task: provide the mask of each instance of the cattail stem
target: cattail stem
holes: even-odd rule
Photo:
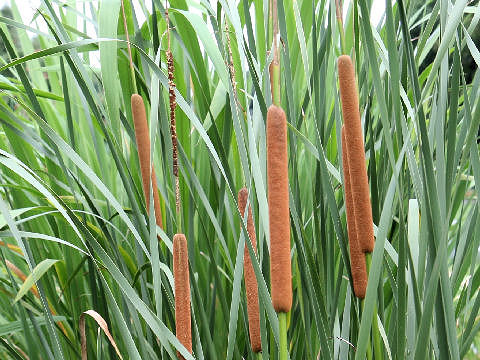
[[[367,347],[366,354],[367,360],[372,360],[372,355],[371,342],[370,337],[369,335],[367,343]],[[364,311],[365,301],[364,299],[361,300],[361,303],[362,315]]]
[[[187,241],[184,234],[178,233],[174,235],[173,242],[173,265],[175,285],[175,309],[176,331],[176,336],[189,352],[192,353],[191,320],[190,297],[189,267]],[[177,355],[180,359],[184,358],[177,351]]]
[[[340,35],[341,45],[342,54],[347,54],[345,36],[343,22],[343,10],[342,12],[343,1],[341,0],[335,0],[336,12],[337,23]]]
[[[380,335],[377,314],[378,312],[376,303],[374,307],[373,320],[373,327],[372,325],[374,348],[374,358],[379,360],[383,360],[383,347],[380,339]]]
[[[274,60],[271,64],[271,85],[272,101],[274,105],[279,106],[280,106],[281,99],[280,86],[280,67],[279,63]]]
[[[354,208],[352,192],[349,159],[346,143],[345,127],[342,125],[342,157],[344,177],[345,206],[346,210],[348,236],[349,242],[351,271],[355,296],[356,296],[362,300],[365,296],[367,285],[367,271],[365,255],[362,250],[358,241],[359,235],[357,234],[357,230],[355,220]]]
[[[244,275],[247,303],[247,308],[249,328],[250,341],[253,353],[257,353],[261,352],[262,348],[260,330],[259,305],[257,283],[247,243],[245,243],[244,252]],[[251,206],[248,207],[247,224],[247,232],[253,248],[256,252],[256,238],[255,227],[252,214]],[[242,216],[242,222],[245,214],[248,196],[248,191],[246,188],[242,188],[238,194],[238,205],[240,213]]]
[[[147,213],[149,213],[150,205],[150,186],[152,186],[156,223],[159,227],[163,227],[162,221],[160,201],[155,173],[151,159],[151,147],[149,131],[143,99],[140,95],[134,93],[131,97],[131,102],[132,114],[134,122],[135,135],[136,139],[141,172],[142,178],[142,182],[146,204]]]
[[[137,93],[137,90],[135,78],[135,72],[134,68],[133,63],[131,48],[130,44],[129,35],[126,18],[125,10],[124,6],[124,2],[125,1],[121,0],[122,14],[124,26],[125,33],[126,35],[127,47],[129,59],[132,83],[133,93]]]
[[[278,36],[279,32],[278,23],[278,9],[277,0],[271,0],[270,4],[271,14],[271,18],[273,30],[273,58],[272,62],[269,67],[272,102],[275,106],[280,106],[281,97],[280,90],[280,60],[278,42]]]
[[[349,157],[349,167],[354,208],[355,220],[359,242],[363,252],[373,252],[374,240],[372,210],[370,201],[369,188],[366,166],[363,135],[360,117],[359,108],[358,95],[356,85],[354,66],[349,56],[343,55],[338,58],[338,69],[340,92],[345,129],[345,135],[348,155]]]
[[[273,38],[274,54],[274,61],[275,59],[278,63],[278,36],[279,32],[278,19],[278,5],[277,0],[272,0],[272,10],[273,30],[273,34],[274,40]]]
[[[279,338],[280,336],[279,342],[280,340],[279,349],[279,359],[282,360],[287,360],[288,358],[288,354],[287,333],[287,314],[283,312],[279,313],[278,312],[279,326]]]
[[[381,360],[383,359],[383,348],[382,343],[380,337],[380,333],[378,321],[378,312],[377,305],[375,304],[373,313],[372,318],[372,325],[373,345],[373,358]],[[365,254],[366,259],[367,271],[371,270],[370,269],[371,263],[371,254]],[[370,345],[368,349],[371,353]],[[372,358],[372,354],[370,354],[371,359]]]

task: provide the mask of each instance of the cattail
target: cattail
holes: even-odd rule
[[[353,283],[354,292],[357,297],[363,299],[365,296],[367,284],[367,276],[365,255],[362,251],[358,242],[357,229],[355,223],[354,207],[353,203],[350,174],[349,169],[349,161],[345,138],[345,129],[342,125],[342,152],[344,181],[345,203],[346,210],[348,235],[350,251],[350,261]]]
[[[181,344],[191,353],[192,351],[191,324],[190,294],[189,273],[189,268],[187,242],[184,234],[175,234],[173,240],[173,265],[175,285],[175,309],[176,331],[176,335]],[[177,356],[181,359],[184,358],[177,352]]]
[[[367,175],[363,136],[360,118],[358,96],[356,87],[354,67],[349,56],[343,55],[338,58],[338,68],[341,102],[342,100],[342,109],[345,126],[345,136],[347,152],[349,157],[349,167],[351,183],[351,189],[354,207],[355,222],[357,231],[358,241],[363,252],[372,252],[374,247],[374,237],[372,212],[369,193],[369,187]]]
[[[268,110],[267,115],[267,168],[268,190],[269,217],[270,239],[270,260],[271,288],[272,302],[276,312],[288,312],[292,305],[291,263],[290,254],[290,228],[289,211],[288,178],[287,139],[287,132],[286,117],[284,112],[279,106],[271,105]]]
[[[247,307],[249,327],[250,342],[254,353],[259,353],[262,349],[260,331],[258,291],[257,283],[247,244],[245,244],[244,253],[244,276],[247,301]],[[248,210],[247,225],[247,231],[253,248],[256,252],[256,238],[254,221],[253,220],[251,207],[249,206]],[[248,195],[248,191],[246,188],[242,188],[238,194],[238,207],[243,219],[246,207]]]
[[[135,131],[139,159],[142,178],[142,182],[146,203],[147,212],[149,212],[150,200],[150,178],[153,189],[153,196],[156,222],[158,226],[162,228],[162,221],[160,203],[155,172],[150,159],[150,140],[149,131],[143,99],[140,95],[134,93],[131,97],[131,105]],[[150,168],[151,170],[151,177],[150,174]]]

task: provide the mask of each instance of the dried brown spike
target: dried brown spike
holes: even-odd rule
[[[344,181],[345,203],[347,219],[347,225],[350,253],[350,260],[354,292],[357,297],[362,299],[365,297],[367,284],[367,275],[365,255],[362,251],[358,242],[357,229],[355,223],[354,209],[349,168],[349,161],[345,138],[345,129],[342,125],[342,153],[343,165]]]
[[[292,303],[292,284],[290,250],[290,230],[289,207],[287,136],[287,132],[286,117],[284,112],[279,106],[271,105],[268,110],[267,115],[267,169],[268,191],[269,217],[270,239],[270,265],[272,302],[274,307],[277,312],[287,312],[291,309]]]
[[[260,330],[259,313],[259,304],[257,283],[247,244],[245,244],[244,253],[244,276],[247,301],[247,307],[249,327],[250,342],[254,353],[258,353],[262,350]],[[251,205],[248,209],[247,226],[247,231],[253,248],[256,253],[256,239],[255,226],[252,214]],[[243,219],[246,207],[248,195],[248,191],[246,188],[242,188],[238,194],[238,207]]]
[[[170,116],[170,127],[172,146],[173,168],[173,173],[175,177],[178,177],[178,162],[177,145],[176,122],[176,114],[175,116],[176,102],[175,86],[174,77],[174,61],[172,52],[168,49],[166,53],[167,61],[167,65],[169,84],[169,94]]]
[[[152,182],[156,222],[159,227],[163,228],[162,223],[161,209],[155,172],[150,159],[150,142],[149,131],[143,99],[140,95],[134,93],[131,97],[131,102],[132,114],[134,122],[135,134],[137,144],[142,180],[147,212],[149,212],[150,198],[149,200],[150,178]],[[151,178],[149,177],[150,171],[151,166]]]
[[[176,336],[180,342],[191,354],[192,350],[191,323],[190,294],[189,273],[189,268],[187,242],[184,234],[175,234],[173,240],[173,265],[175,285],[175,309],[176,331]],[[181,360],[184,357],[177,353],[177,355]]]
[[[347,150],[349,157],[349,168],[352,181],[351,185],[353,198],[355,219],[359,243],[363,252],[372,252],[374,247],[374,237],[372,212],[369,193],[369,186],[366,165],[363,136],[360,118],[358,96],[356,87],[354,66],[349,56],[343,55],[338,58],[338,68],[341,102],[342,100],[342,109],[345,126],[345,134]]]

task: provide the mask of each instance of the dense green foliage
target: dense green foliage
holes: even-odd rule
[[[288,122],[293,307],[288,316],[288,345],[291,359],[458,359],[479,356],[480,218],[476,182],[480,182],[480,161],[477,136],[480,120],[480,72],[465,74],[461,54],[480,64],[480,53],[470,35],[476,31],[480,15],[480,5],[463,0],[450,1],[386,0],[385,18],[377,28],[369,22],[369,1],[353,1],[345,14],[343,47],[356,63],[376,237],[375,249],[369,260],[369,279],[366,300],[360,301],[352,295],[342,180],[340,143],[342,119],[338,93],[336,59],[342,52],[334,0],[277,0],[281,46],[281,100]],[[167,44],[164,0],[144,0],[135,12],[130,1],[125,1],[126,20],[135,68],[135,80],[130,69],[120,0],[83,1],[79,12],[75,0],[44,1],[36,14],[37,23],[48,23],[48,33],[22,22],[18,6],[12,1],[12,18],[0,17],[0,276],[0,359],[80,359],[79,318],[84,311],[93,310],[104,318],[123,358],[138,359],[175,358],[177,348],[187,355],[175,337],[171,239],[177,230],[165,53]],[[266,193],[265,111],[271,103],[268,66],[271,61],[272,34],[268,0],[202,1],[171,0],[169,6],[176,84],[182,229],[188,240],[192,298],[193,357],[199,359],[251,359],[242,266],[244,241],[254,253],[242,227],[236,201],[237,190],[247,185],[257,230],[258,258],[252,258],[259,286],[262,359],[278,358],[279,325],[269,297],[268,208]],[[155,226],[154,213],[146,214],[130,104],[134,81],[147,106],[154,162],[162,204],[164,230]],[[86,318],[88,358],[113,359],[118,358],[107,337],[90,317]],[[15,264],[29,279],[22,279],[7,262]],[[88,63],[99,49],[100,65]],[[94,26],[96,37],[87,36],[86,27]],[[28,289],[37,279],[37,288]]]

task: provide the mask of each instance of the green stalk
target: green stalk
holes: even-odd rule
[[[378,327],[378,322],[377,315],[378,313],[377,306],[376,303],[374,307],[372,327],[373,341],[373,351],[374,359],[377,360],[382,360],[383,358],[383,353],[381,345],[379,328]],[[369,273],[371,261],[371,254],[367,253],[366,255],[365,253],[366,259],[367,269],[367,273]],[[371,349],[369,346],[369,351],[371,354]]]
[[[286,313],[282,312],[280,312],[279,314],[278,312],[280,338],[279,355],[279,360],[287,360],[288,358],[287,334],[287,324],[286,317],[287,319]]]
[[[137,90],[135,78],[135,72],[133,64],[131,49],[129,36],[127,22],[126,23],[126,18],[124,4],[123,0],[122,0],[121,4],[123,19],[125,32],[127,43],[127,47],[129,58],[130,65],[131,77],[133,93],[137,93]]]
[[[180,193],[179,184],[179,177],[175,175],[175,193],[176,211],[177,231],[177,233],[182,233],[182,226],[181,205]]]
[[[368,337],[367,352],[367,354],[366,355],[368,360],[372,360],[372,354],[370,341],[370,337]],[[362,315],[363,313],[365,303],[365,299],[363,299],[362,298],[361,303]],[[369,263],[369,259],[367,256],[367,271],[368,273]]]
[[[376,304],[374,308],[373,319],[373,332],[374,352],[374,356],[375,360],[383,360],[383,352],[378,325],[377,306]]]
[[[377,306],[376,303],[374,307],[372,327],[373,343],[373,351],[374,359],[383,360],[383,351],[380,338],[380,334],[378,324],[378,320],[377,315],[378,313]],[[369,273],[371,261],[371,254],[365,254],[366,258],[367,273]],[[367,358],[371,360],[372,352],[371,347],[369,343],[367,350]],[[362,311],[364,304],[364,300],[362,300]],[[370,344],[370,339],[369,342]]]
[[[272,68],[273,78],[273,84],[272,101],[274,105],[279,106],[281,101],[280,96],[280,67],[278,63],[274,63]]]
[[[367,253],[365,255],[366,260],[367,274],[368,275],[369,274],[371,262],[371,254]],[[368,338],[367,353],[367,359],[370,360],[372,359],[372,353],[370,337]],[[361,303],[362,309],[362,316],[365,303],[365,299],[362,299]],[[376,317],[376,311],[374,311],[374,317]]]
[[[262,360],[263,359],[262,356],[262,352],[257,352],[255,356],[257,360]]]

